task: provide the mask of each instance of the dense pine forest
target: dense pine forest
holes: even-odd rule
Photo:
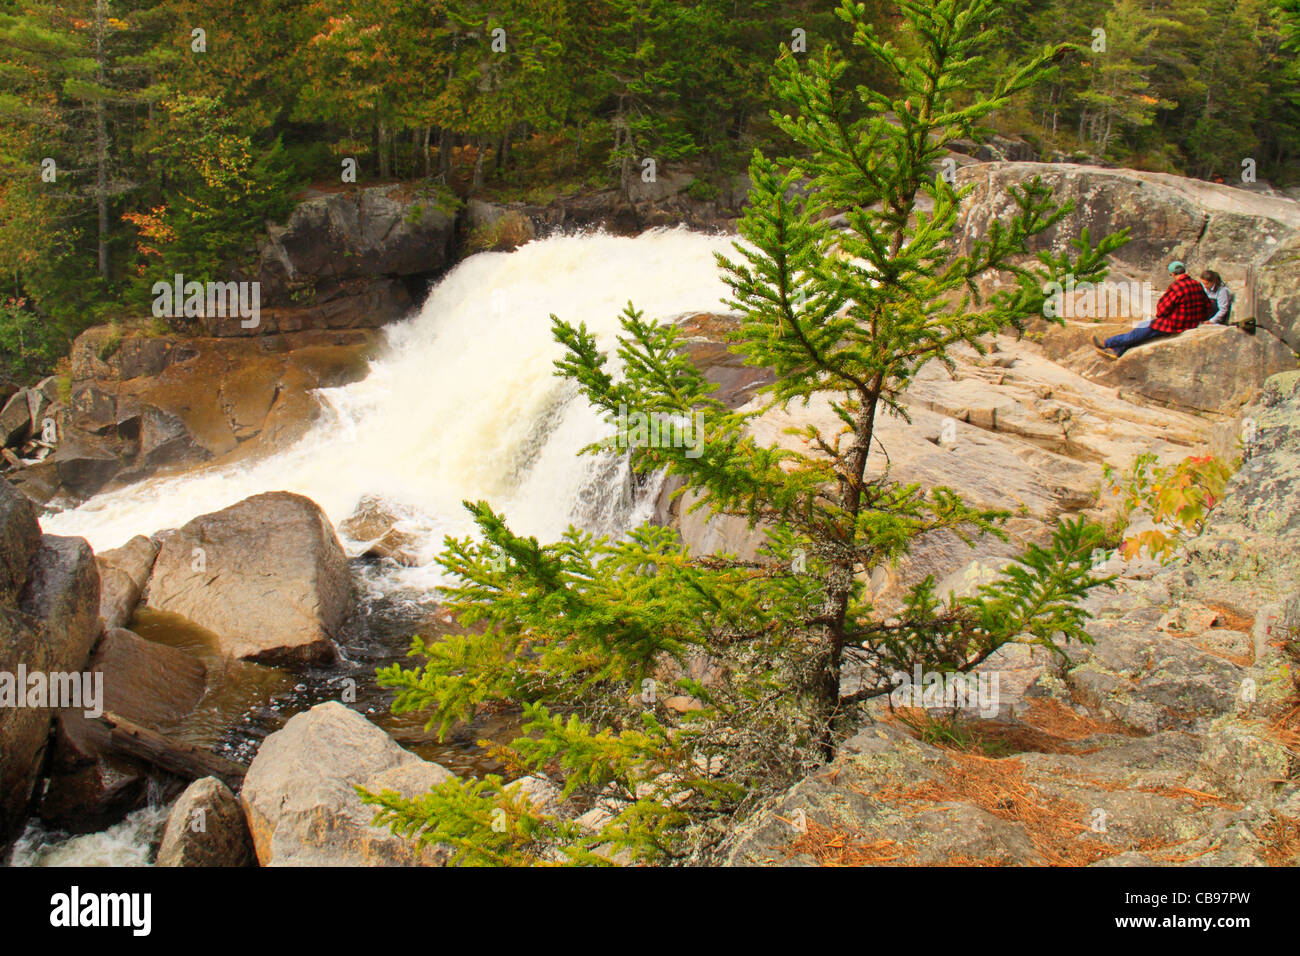
[[[9,377],[27,377],[50,369],[78,331],[96,322],[144,312],[151,283],[180,270],[194,277],[226,277],[253,256],[265,222],[284,215],[304,187],[409,180],[452,206],[468,195],[539,202],[584,190],[629,187],[650,157],[661,171],[688,164],[700,199],[746,167],[754,146],[782,148],[781,134],[769,115],[771,63],[780,55],[813,56],[827,46],[851,53],[847,28],[827,2],[766,0],[434,0],[0,0],[0,358]],[[1243,160],[1253,160],[1259,179],[1283,186],[1300,180],[1300,0],[1005,0],[991,34],[978,86],[990,85],[1006,65],[1050,45],[1055,51],[1053,72],[989,120],[994,130],[1026,138],[1044,157],[1106,163],[1239,182]],[[892,2],[866,0],[864,14],[888,36],[899,14]],[[854,81],[891,93],[885,77],[850,63]]]

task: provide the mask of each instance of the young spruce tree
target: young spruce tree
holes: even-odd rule
[[[1057,648],[1066,640],[1088,640],[1078,599],[1097,583],[1090,566],[1102,532],[1082,521],[1062,523],[1048,548],[1034,547],[972,597],[941,596],[930,579],[912,587],[904,608],[888,618],[875,612],[863,583],[874,569],[903,556],[918,536],[946,528],[964,537],[994,533],[1007,513],[970,508],[950,488],[925,488],[893,480],[884,455],[870,456],[878,414],[908,415],[901,396],[920,368],[964,345],[983,352],[989,337],[1042,315],[1047,282],[1099,280],[1122,235],[1092,245],[1086,233],[1061,253],[1029,253],[1029,244],[1066,214],[1037,179],[1011,191],[1015,211],[961,255],[953,243],[962,191],[940,175],[945,148],[1047,70],[1053,47],[1007,73],[989,94],[969,93],[981,65],[993,0],[900,2],[919,54],[906,58],[873,31],[859,3],[840,7],[858,49],[887,69],[895,92],[844,88],[845,63],[829,51],[808,59],[785,52],[776,65],[775,86],[791,111],[772,115],[797,148],[779,161],[754,155],[750,198],[734,260],[718,257],[742,319],[731,346],[751,364],[775,370],[763,410],[729,411],[684,352],[679,332],[626,309],[616,376],[588,330],[554,318],[555,335],[567,353],[556,365],[613,424],[622,410],[701,418],[702,454],[680,446],[621,449],[617,436],[587,451],[630,453],[635,470],[680,476],[700,506],[765,529],[768,542],[756,562],[689,555],[673,530],[645,525],[621,540],[598,539],[574,529],[553,546],[517,536],[487,503],[469,504],[484,540],[450,540],[441,562],[459,581],[447,597],[465,632],[436,642],[413,641],[420,666],[381,670],[381,682],[397,690],[394,711],[423,711],[443,733],[491,703],[510,702],[523,708],[522,734],[495,753],[512,774],[543,774],[562,786],[556,806],[543,811],[500,777],[449,782],[416,799],[367,794],[382,824],[421,842],[450,844],[459,863],[608,862],[610,858],[665,862],[705,859],[733,818],[829,758],[860,703],[892,691],[898,671],[968,671],[1008,641]],[[833,435],[808,426],[783,445],[761,445],[747,426],[766,408],[826,401],[841,424]],[[1015,276],[1015,284],[984,298],[976,280],[993,269]],[[852,666],[854,690],[842,695],[841,676]],[[832,209],[845,210],[847,230],[831,224]]]

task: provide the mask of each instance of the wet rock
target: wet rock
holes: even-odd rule
[[[182,650],[147,640],[126,629],[112,628],[107,630],[97,646],[91,661],[91,670],[104,674],[104,708],[134,723],[164,732],[172,728],[193,711],[203,697],[207,682],[206,667],[200,659]]]
[[[48,782],[40,804],[41,819],[48,827],[77,832],[89,832],[118,821],[124,814],[145,804],[150,772],[143,764],[109,751],[106,730],[82,709],[62,709],[57,714]],[[103,698],[98,701],[99,709],[153,730],[168,732],[195,709],[205,692],[207,679],[206,666],[190,653],[145,640],[127,629],[107,629],[96,648],[88,669],[102,676]]]
[[[145,602],[151,608],[176,613],[219,635],[223,652],[238,657],[260,660],[332,660],[337,653],[333,642],[351,605],[351,580],[345,555],[326,516],[315,503],[299,495],[275,492],[255,496],[216,513],[199,516],[178,530],[162,532]]]
[[[12,487],[20,492],[30,501],[39,505],[45,505],[59,494],[61,487],[55,461],[47,459],[11,471],[4,477]]]
[[[353,540],[360,542],[360,555],[367,558],[386,559],[404,566],[418,566],[418,559],[415,553],[416,541],[414,537],[396,528],[398,519],[388,511],[382,501],[366,496],[358,506],[354,514],[340,524],[339,530]]]
[[[30,500],[20,493],[6,480],[0,480],[0,605],[12,606],[27,577],[28,565],[40,544],[40,530],[35,511]]]
[[[51,712],[48,708],[0,706],[0,846],[4,846],[20,832],[26,818],[28,804],[38,779],[50,729]],[[47,636],[37,623],[7,607],[0,607],[0,671],[15,680],[20,666],[40,670],[51,655],[47,651]],[[15,688],[25,693],[26,688]]]
[[[10,840],[21,827],[44,760],[54,709],[49,706],[49,675],[83,672],[99,629],[98,610],[98,578],[91,551],[83,539],[46,536],[37,539],[15,607],[12,598],[0,605],[0,675],[5,675],[0,690],[8,696],[0,710],[0,845]],[[19,673],[44,675],[46,694],[44,699],[30,697],[29,687],[18,685]],[[29,706],[15,706],[19,692]]]
[[[364,806],[353,787],[362,786],[374,793],[389,789],[412,798],[451,777],[445,769],[411,754],[363,717],[338,703],[324,703],[292,718],[284,728],[266,739],[249,769],[240,795],[260,864],[274,866],[389,866],[445,864],[449,854],[446,848],[429,848],[417,853],[411,843],[382,828],[371,826],[375,808]]]
[[[79,497],[88,497],[98,492],[122,470],[122,462],[111,446],[104,441],[87,435],[66,435],[52,458],[61,485]]]
[[[203,446],[191,433],[186,423],[179,417],[157,408],[147,407],[142,410],[140,419],[139,454],[144,466],[151,469],[161,466],[182,463],[195,463],[213,458],[213,452]],[[223,442],[222,450],[228,450]]]
[[[74,346],[74,370],[88,377],[72,380],[70,406],[48,405],[41,418],[55,418],[61,445],[52,457],[57,465],[52,483],[28,465],[12,473],[33,500],[47,502],[62,491],[75,499],[125,486],[161,469],[172,469],[222,458],[226,463],[272,452],[302,436],[321,411],[313,390],[342,385],[365,376],[377,336],[370,329],[320,330],[310,317],[287,327],[308,329],[256,338],[198,338],[162,336],[97,327],[85,331]],[[104,342],[116,343],[116,351],[107,352]]]
[[[93,553],[88,543],[83,538],[42,535],[29,564],[27,578],[19,598],[19,610],[41,622],[58,646],[58,659],[76,661],[75,666],[55,669],[82,670],[100,630],[99,609],[99,576]]]
[[[214,867],[242,867],[256,865],[252,840],[240,801],[223,782],[212,776],[193,782],[181,795],[171,809],[155,864],[166,867],[203,866]]]
[[[130,622],[149,579],[157,552],[157,545],[150,539],[138,534],[121,547],[102,552],[96,556],[101,578],[101,597],[100,612],[106,628],[124,627]]]

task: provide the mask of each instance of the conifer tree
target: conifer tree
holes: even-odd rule
[[[381,682],[397,690],[395,711],[422,711],[442,733],[487,705],[511,701],[523,707],[523,734],[495,753],[511,773],[549,773],[562,781],[561,812],[542,814],[502,779],[444,785],[415,801],[390,793],[369,795],[381,822],[424,843],[449,842],[464,863],[599,862],[624,849],[634,858],[667,861],[699,857],[719,838],[722,818],[738,814],[831,756],[860,703],[896,689],[899,671],[967,672],[1009,641],[1033,643],[1058,651],[1066,640],[1088,640],[1078,599],[1099,582],[1090,565],[1102,531],[1080,520],[1061,523],[1048,547],[1032,546],[997,579],[967,598],[937,594],[932,578],[914,585],[902,610],[885,619],[862,584],[873,570],[903,555],[920,535],[947,528],[964,537],[995,534],[1007,512],[970,508],[952,489],[899,482],[873,447],[879,414],[908,415],[902,396],[919,369],[964,345],[985,352],[988,337],[1043,315],[1046,282],[1100,279],[1123,234],[1092,243],[1086,233],[1060,253],[1029,250],[1067,211],[1038,179],[1011,190],[1015,211],[962,254],[952,244],[963,190],[936,174],[947,142],[970,134],[978,120],[1035,81],[1056,50],[1046,48],[961,108],[953,100],[982,64],[992,0],[900,2],[918,54],[905,58],[873,29],[860,3],[840,7],[858,49],[893,73],[895,96],[842,84],[847,62],[834,54],[778,60],[774,84],[789,110],[772,116],[799,149],[779,162],[756,152],[751,165],[752,190],[735,257],[718,257],[742,320],[730,346],[749,363],[776,371],[762,410],[731,411],[710,396],[713,387],[683,352],[680,333],[627,307],[615,363],[599,351],[590,331],[555,317],[554,333],[567,352],[556,365],[614,425],[632,410],[703,430],[701,441],[669,440],[634,448],[619,434],[588,451],[629,453],[636,471],[676,474],[712,514],[739,516],[767,532],[758,561],[690,555],[670,528],[646,526],[615,542],[572,530],[553,546],[518,536],[486,502],[469,505],[483,540],[451,540],[440,562],[460,581],[447,595],[465,633],[412,646],[424,663],[380,671]],[[827,404],[842,425],[834,434],[809,425],[784,444],[763,445],[748,426],[773,406]],[[992,269],[1010,273],[1015,284],[985,297],[977,280]],[[594,830],[574,825],[573,814],[589,807]],[[847,230],[836,230],[826,213],[846,209]],[[853,666],[857,689],[842,694],[842,677]]]

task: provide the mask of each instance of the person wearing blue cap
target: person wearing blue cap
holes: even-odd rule
[[[1109,360],[1115,360],[1141,342],[1155,338],[1175,335],[1201,324],[1210,318],[1212,302],[1199,282],[1188,274],[1184,262],[1175,260],[1169,264],[1168,271],[1175,279],[1157,303],[1156,316],[1150,322],[1140,324],[1128,332],[1112,336],[1103,342],[1096,336],[1092,336],[1092,344],[1097,351]]]

